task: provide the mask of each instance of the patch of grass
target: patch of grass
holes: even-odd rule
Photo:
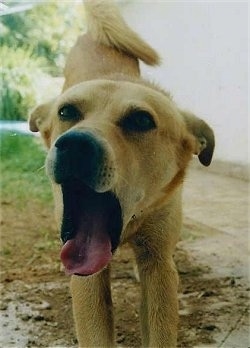
[[[41,251],[56,250],[60,250],[60,243],[59,238],[54,239],[54,234],[52,234],[50,229],[42,228],[39,234],[40,234],[40,238],[36,242],[34,245],[34,250],[38,252]]]
[[[5,203],[15,200],[15,204],[21,209],[25,209],[25,203],[30,202],[36,202],[47,203],[52,202],[52,198],[50,184],[44,169],[44,163],[46,154],[39,139],[32,136],[28,136],[9,132],[0,134],[1,158],[1,192],[2,202]]]

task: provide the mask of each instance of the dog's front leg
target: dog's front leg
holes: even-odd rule
[[[177,344],[178,309],[177,291],[178,289],[178,275],[171,255],[166,255],[166,247],[162,241],[157,245],[154,241],[150,242],[150,238],[139,237],[139,238],[134,246],[140,277],[142,293],[140,314],[141,320],[142,342],[142,347],[165,347],[175,348]]]
[[[79,344],[79,347],[114,347],[114,331],[113,324],[112,303],[110,287],[110,280],[109,269],[105,269],[100,273],[88,277],[72,276],[71,283],[71,290],[73,305],[73,312],[76,326],[77,336]]]

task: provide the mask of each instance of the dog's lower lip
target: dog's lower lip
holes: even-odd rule
[[[66,182],[61,185],[62,189],[64,208],[61,232],[61,238],[65,245],[62,250],[61,257],[67,271],[67,273],[78,273],[85,275],[92,274],[104,267],[110,259],[111,252],[115,251],[119,243],[122,226],[122,214],[120,204],[118,200],[112,192],[98,193],[79,181]]]

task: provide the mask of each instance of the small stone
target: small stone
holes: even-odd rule
[[[7,310],[8,306],[6,303],[1,303],[0,306],[0,310]]]
[[[124,342],[125,338],[125,336],[123,334],[119,333],[118,332],[117,343],[121,343]]]
[[[203,324],[202,329],[209,331],[214,331],[217,327],[216,326],[212,324],[207,324],[209,325],[204,325]]]
[[[230,281],[230,286],[233,287],[236,285],[236,281],[235,278],[231,278]]]
[[[44,316],[40,314],[39,314],[35,316],[34,315],[34,320],[37,321],[41,321],[45,320]]]
[[[27,314],[23,314],[21,317],[21,318],[23,321],[27,321],[31,319],[31,315]]]

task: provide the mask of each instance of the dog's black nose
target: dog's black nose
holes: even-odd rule
[[[99,169],[102,167],[104,159],[104,151],[103,147],[93,134],[88,132],[70,131],[63,135],[56,141],[55,146],[57,150],[56,155],[54,171],[55,177],[55,181],[59,184],[69,181],[76,180],[81,182],[93,188],[94,188],[96,179],[98,176]]]

